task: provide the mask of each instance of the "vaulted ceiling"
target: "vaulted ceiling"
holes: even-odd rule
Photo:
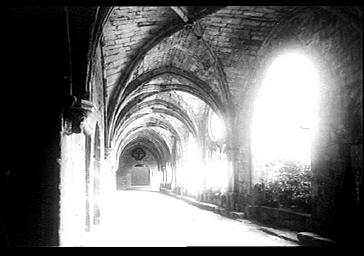
[[[102,31],[102,45],[104,76],[106,83],[107,110],[109,126],[109,139],[117,145],[120,152],[134,141],[140,139],[165,141],[169,151],[172,150],[174,138],[180,143],[191,133],[198,140],[201,136],[200,120],[207,117],[210,108],[224,117],[228,117],[233,109],[233,94],[241,89],[249,67],[254,62],[257,50],[274,26],[298,8],[294,7],[281,6],[265,7],[233,6],[197,6],[134,6],[128,7],[124,6],[111,8]]]
[[[283,24],[289,21],[290,17],[313,7],[289,6],[122,6],[109,8],[99,8],[95,29],[99,30],[102,53],[107,111],[108,141],[112,147],[117,147],[120,153],[131,146],[142,142],[150,147],[168,147],[160,151],[171,151],[175,141],[179,144],[191,133],[198,140],[204,133],[201,122],[212,109],[224,118],[225,122],[230,122],[232,114],[242,94],[248,87],[247,79],[257,60],[257,52],[267,39]],[[334,7],[329,11],[335,11]]]

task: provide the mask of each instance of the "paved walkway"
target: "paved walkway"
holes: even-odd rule
[[[200,209],[185,202],[157,192],[139,191],[118,191],[109,202],[112,203],[112,210],[103,219],[103,223],[93,229],[93,232],[89,233],[82,245],[83,246],[161,246],[165,247],[170,246],[297,246],[297,244],[266,233],[258,229],[259,226],[247,220],[242,222],[230,219],[214,213]]]

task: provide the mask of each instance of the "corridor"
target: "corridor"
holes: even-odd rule
[[[3,27],[2,54],[2,121],[1,132],[4,151],[0,174],[0,247],[75,246],[296,246],[294,241],[303,246],[360,245],[363,220],[363,143],[362,6],[100,6],[16,6],[1,7],[0,23]],[[234,220],[233,216],[245,216],[242,221]],[[273,229],[254,223],[264,223]]]
[[[99,246],[103,247],[110,246],[116,247],[123,246],[226,246],[296,246],[297,244],[265,233],[259,230],[257,225],[247,220],[242,222],[226,218],[214,213],[200,209],[185,202],[160,193],[156,191],[127,190],[115,192],[113,197],[108,201],[110,202],[108,214],[104,217],[104,222],[94,228],[85,238],[83,244],[78,246],[89,246],[87,247]]]

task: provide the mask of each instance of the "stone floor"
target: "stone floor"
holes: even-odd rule
[[[282,239],[259,230],[259,226],[247,220],[241,221],[233,220],[212,212],[200,209],[185,202],[157,192],[132,190],[130,191],[119,191],[110,197],[110,209],[107,215],[103,216],[103,223],[97,226],[93,227],[93,231],[88,234],[80,246],[161,246],[165,247],[170,246],[299,246],[296,243]]]

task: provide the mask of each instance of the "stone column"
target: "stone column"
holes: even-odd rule
[[[227,195],[227,206],[228,210],[233,210],[235,209],[237,193],[237,183],[238,179],[237,174],[238,171],[235,164],[236,158],[236,153],[238,149],[235,147],[229,147],[226,149],[226,153],[228,161],[228,173],[229,179]]]

